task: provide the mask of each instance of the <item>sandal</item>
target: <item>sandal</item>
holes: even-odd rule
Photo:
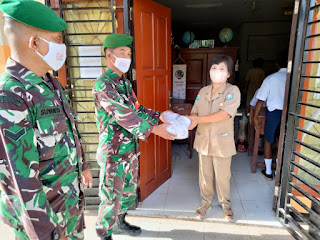
[[[233,212],[231,208],[232,207],[224,207],[223,210],[224,218],[229,221],[231,221],[234,217]]]
[[[203,219],[203,218],[208,210],[211,208],[211,204],[202,204],[196,211],[196,215],[199,219]]]

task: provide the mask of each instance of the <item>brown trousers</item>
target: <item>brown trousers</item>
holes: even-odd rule
[[[223,158],[219,157],[209,156],[199,154],[199,184],[202,201],[202,204],[212,204],[212,200],[214,196],[214,177],[215,175],[216,189],[217,191],[219,204],[223,207],[231,207],[230,198],[230,188],[231,166],[231,161],[232,157]]]

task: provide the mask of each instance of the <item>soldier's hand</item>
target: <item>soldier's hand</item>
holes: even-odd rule
[[[176,135],[169,133],[166,129],[167,126],[172,125],[169,123],[164,123],[153,127],[152,132],[153,133],[156,135],[168,140],[174,140],[176,136]]]
[[[91,173],[92,172],[88,169],[87,169],[81,173],[81,180],[85,190],[86,188],[87,190],[88,186],[89,186],[91,189],[93,185],[93,181]]]
[[[168,110],[163,112],[162,112],[160,116],[160,120],[163,122],[165,122],[165,114],[173,111],[169,110]]]

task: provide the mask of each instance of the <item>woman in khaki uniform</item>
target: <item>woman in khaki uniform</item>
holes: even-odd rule
[[[219,203],[222,207],[225,218],[229,220],[233,219],[233,212],[231,208],[230,197],[231,158],[236,152],[234,138],[234,118],[240,103],[240,92],[237,86],[226,83],[231,74],[233,66],[232,58],[226,56],[219,56],[212,59],[210,66],[210,77],[212,84],[201,89],[196,99],[192,109],[190,118],[192,122],[189,129],[191,130],[198,125],[195,138],[194,147],[199,152],[199,183],[202,201],[201,206],[196,210],[196,214],[199,218],[203,218],[207,211],[211,206],[214,195],[214,175],[215,179]]]

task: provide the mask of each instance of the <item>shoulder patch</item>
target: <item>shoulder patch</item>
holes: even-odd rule
[[[233,93],[229,93],[226,97],[226,98],[224,99],[229,100],[233,99]]]
[[[5,136],[12,140],[16,142],[23,136],[26,134],[26,129],[25,127],[16,132],[15,133],[7,129],[4,129],[3,134],[4,132],[4,136]]]
[[[37,110],[37,118],[48,116],[50,116],[62,114],[62,110],[60,106],[48,106],[46,107],[39,107]]]
[[[200,98],[200,95],[197,95],[196,99],[195,100],[196,103]]]
[[[114,97],[116,96],[116,95],[115,91],[108,91],[108,94]]]
[[[21,106],[23,104],[23,100],[17,97],[9,96],[0,96],[0,102],[4,103],[4,102],[8,103],[12,103],[18,106]]]

